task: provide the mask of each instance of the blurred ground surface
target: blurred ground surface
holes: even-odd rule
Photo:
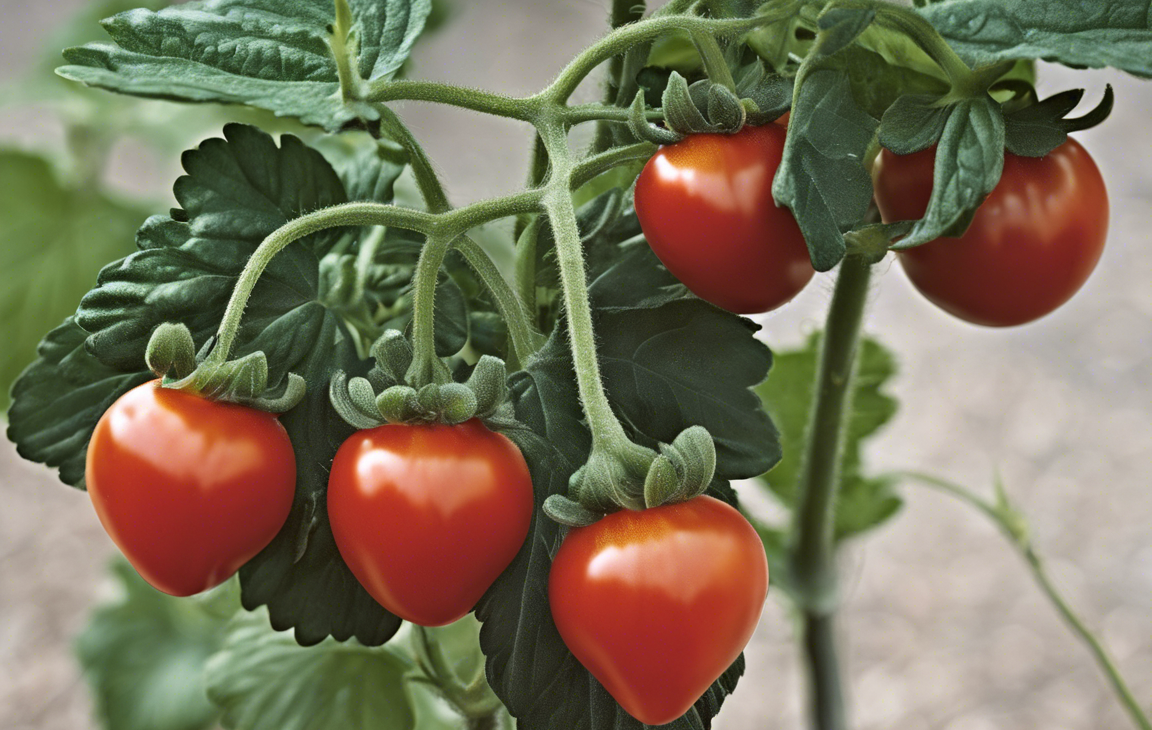
[[[1105,638],[1146,706],[1152,705],[1152,303],[1152,86],[1109,72],[1078,73],[1046,68],[1041,92],[1086,85],[1095,99],[1108,81],[1117,89],[1116,111],[1105,127],[1080,135],[1105,172],[1113,203],[1112,233],[1102,265],[1082,293],[1055,316],[1019,330],[989,331],[965,326],[936,311],[912,291],[897,265],[885,267],[875,287],[867,328],[898,352],[902,371],[893,389],[902,401],[901,413],[868,454],[874,467],[924,469],[985,489],[996,469],[1032,519],[1037,545],[1051,560],[1059,585]],[[982,517],[943,496],[910,486],[906,509],[889,527],[855,545],[844,560],[847,605],[842,623],[856,727],[865,730],[1103,730],[1127,725],[1084,649],[1072,639],[1030,581],[1021,563]],[[9,444],[0,448],[0,727],[16,730],[79,730],[90,727],[88,700],[69,651],[69,642],[97,593],[111,548],[84,496],[61,485],[45,470],[20,461]],[[474,1],[462,3],[451,26],[421,47],[413,75],[521,94],[541,88],[564,62],[601,31],[605,2]],[[528,155],[523,130],[500,120],[413,104],[401,110],[449,180],[455,202],[466,202],[520,186]],[[748,654],[749,671],[715,724],[722,730],[801,727],[801,674],[784,609],[772,601]],[[18,75],[55,20],[78,0],[37,4],[0,0],[5,29],[0,49],[0,79]],[[830,298],[831,278],[824,276],[783,312],[765,319],[765,337],[775,348],[795,344],[817,325]],[[126,148],[111,170],[116,183],[137,191],[166,191],[175,175],[174,160],[156,161]],[[0,137],[49,147],[59,144],[58,130],[28,110],[0,109]]]

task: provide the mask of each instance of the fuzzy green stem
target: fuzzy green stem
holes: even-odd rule
[[[603,173],[616,167],[632,162],[649,159],[656,152],[657,146],[649,142],[641,142],[632,145],[617,147],[587,158],[582,161],[574,167],[572,175],[572,188],[576,189]]]
[[[1152,721],[1133,693],[1107,649],[1060,593],[1053,582],[1043,559],[1036,551],[1018,514],[1014,515],[1008,504],[996,505],[961,486],[930,475],[913,472],[901,472],[892,476],[916,481],[950,495],[974,507],[993,521],[1025,561],[1035,581],[1070,629],[1087,647],[1112,688],[1118,700],[1139,730],[1152,730]]]
[[[656,16],[615,30],[577,56],[561,73],[553,83],[538,96],[561,104],[566,102],[582,81],[602,63],[638,44],[653,40],[670,31],[679,30],[721,37],[732,37],[751,30],[774,20],[771,16],[760,16],[748,19],[722,20],[683,16]]]
[[[491,294],[501,315],[508,327],[512,350],[519,362],[523,362],[542,345],[543,339],[532,327],[526,309],[485,251],[466,235],[456,241],[457,248]],[[449,211],[451,206],[441,182],[423,148],[391,109],[381,105],[381,128],[384,133],[405,148],[421,195],[430,211],[437,214]],[[420,290],[419,270],[413,287]],[[431,287],[435,288],[437,277],[433,275]]]
[[[609,21],[610,29],[616,29],[642,19],[646,8],[645,0],[613,0]],[[604,94],[604,102],[608,105],[616,105],[619,90],[623,80],[625,60],[625,54],[618,54],[610,59]],[[611,146],[612,136],[610,123],[606,120],[600,120],[597,125],[596,134],[592,147],[592,151],[601,151]]]
[[[448,105],[488,114],[529,122],[533,121],[538,113],[541,103],[537,97],[515,98],[479,89],[463,87],[437,82],[404,79],[400,80],[380,80],[369,82],[365,100],[371,103],[381,103],[404,100],[429,102]]]
[[[847,728],[847,723],[838,654],[834,614],[822,615],[806,613],[801,627],[803,647],[807,658],[807,668],[811,693],[811,718],[813,727],[819,730],[840,729]]]
[[[710,80],[714,83],[719,84],[734,92],[736,91],[736,84],[723,52],[714,36],[710,34],[701,32],[692,33],[692,39],[701,57],[705,72]]]
[[[336,64],[342,97],[347,102],[359,97],[362,80],[357,69],[353,69],[352,60],[357,54],[355,48],[349,48],[348,43],[354,20],[347,0],[335,0],[335,21],[332,32],[328,40],[330,49]]]
[[[845,716],[833,631],[833,617],[838,601],[838,582],[835,561],[834,530],[835,506],[844,433],[851,407],[851,392],[857,349],[870,280],[871,266],[860,256],[848,256],[842,262],[823,337],[815,391],[795,513],[795,538],[791,553],[791,566],[801,613],[811,682],[812,714],[817,730],[844,730]]]
[[[613,411],[603,388],[599,367],[583,252],[571,190],[573,167],[565,130],[559,122],[542,125],[541,135],[552,163],[553,175],[544,204],[551,223],[560,271],[570,342],[580,395],[592,435],[593,447],[602,446],[610,447],[628,439]]]
[[[289,222],[267,237],[252,255],[238,278],[218,331],[216,345],[210,356],[211,360],[220,364],[226,361],[231,352],[246,305],[257,282],[272,259],[289,244],[320,231],[336,227],[385,225],[426,232],[434,226],[434,217],[424,212],[373,203],[350,203],[314,212]]]
[[[452,238],[441,235],[429,235],[422,247],[413,280],[412,303],[413,310],[412,327],[413,361],[408,372],[408,385],[418,389],[430,383],[443,382],[442,371],[436,352],[434,331],[435,293],[440,270],[453,242]]]
[[[542,347],[545,339],[531,324],[528,304],[519,298],[488,255],[478,244],[466,236],[456,241],[456,248],[480,279],[494,299],[497,309],[507,325],[512,349],[519,363],[525,363],[529,357]]]

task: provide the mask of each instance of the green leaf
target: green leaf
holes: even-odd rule
[[[337,22],[332,0],[201,0],[153,12],[140,9],[106,19],[105,27],[115,44],[95,43],[67,50],[60,75],[94,86],[137,96],[192,102],[243,103],[334,131],[352,123],[372,123],[379,117],[369,104],[343,99],[335,55],[329,44],[329,28]],[[430,12],[431,0],[348,0],[353,19],[350,48],[359,50],[359,56],[350,59],[352,70],[365,80],[390,79],[405,61]]]
[[[1139,76],[1152,77],[1152,18],[1147,0],[1100,0],[1093,2],[1069,2],[1065,0],[946,0],[919,10],[971,65],[986,65],[1009,59],[1042,59],[1080,68],[1114,67]]]
[[[949,108],[934,105],[939,97],[924,95],[906,95],[898,98],[885,112],[880,125],[878,141],[882,146],[898,155],[910,154],[929,148],[939,140],[949,116]]]
[[[84,451],[97,419],[120,393],[150,377],[143,356],[152,330],[164,321],[186,324],[199,348],[215,333],[234,284],[251,254],[266,236],[296,216],[348,200],[344,185],[325,158],[293,136],[283,136],[280,146],[256,128],[229,125],[223,139],[210,140],[183,157],[187,175],[179,179],[174,190],[181,209],[148,220],[137,235],[138,252],[102,270],[98,287],[83,299],[75,324],[60,328],[42,345],[40,362],[16,383],[10,435],[26,457],[64,466],[61,477],[73,484],[82,478]],[[307,379],[308,393],[303,402],[281,418],[294,446],[297,462],[296,498],[286,524],[270,545],[240,570],[244,605],[250,609],[268,604],[273,625],[279,629],[294,627],[299,642],[314,645],[330,635],[378,645],[394,634],[401,622],[372,600],[341,560],[325,515],[328,468],[337,448],[352,430],[330,409],[327,383],[336,369],[354,376],[367,372],[341,313],[328,308],[319,273],[321,258],[340,247],[354,252],[360,229],[331,229],[292,244],[274,258],[252,294],[238,338],[237,357],[264,350],[269,362],[269,384],[276,385],[291,371]],[[382,182],[361,190],[388,191],[391,186]],[[396,176],[399,167],[380,167],[381,175]]]
[[[289,634],[271,632],[264,610],[241,617],[232,624],[223,648],[207,664],[208,697],[223,710],[222,725],[229,730],[412,730],[416,722],[404,684],[404,675],[411,669],[410,662],[388,648],[368,648],[351,641],[345,645],[330,639],[312,648],[301,648]]]
[[[981,98],[962,100],[951,107],[936,150],[932,192],[924,218],[916,223],[910,233],[895,248],[909,248],[943,237],[960,237],[966,230],[979,206],[998,183],[1003,169],[1005,135],[1003,114],[999,105],[988,95]]]
[[[898,403],[883,390],[897,370],[892,355],[876,341],[867,338],[861,342],[852,395],[852,409],[845,432],[835,524],[837,540],[846,539],[879,525],[893,515],[901,504],[889,480],[873,479],[864,475],[861,454],[862,444],[878,432],[895,414]],[[779,428],[784,457],[778,465],[759,479],[786,508],[792,509],[796,501],[796,491],[801,469],[817,367],[821,336],[817,332],[801,350],[776,353],[775,364],[766,382],[757,389],[766,408]]]
[[[81,296],[95,283],[97,273],[106,262],[131,253],[134,231],[147,214],[135,206],[117,201],[89,187],[79,188],[63,184],[49,162],[38,156],[14,150],[0,150],[0,213],[0,240],[5,241],[0,256],[0,320],[4,321],[4,347],[0,349],[0,413],[8,407],[8,392],[15,378],[36,358],[36,347],[43,333],[73,313]]]
[[[220,599],[238,609],[234,593],[230,598],[213,591],[206,602],[169,597],[147,585],[127,563],[118,558],[111,567],[120,593],[115,601],[96,607],[76,641],[76,651],[92,692],[97,716],[107,730],[198,730],[214,727],[220,712],[207,700],[204,667],[222,642],[231,612],[223,609]]]
[[[805,75],[791,113],[789,131],[781,163],[774,179],[773,194],[777,203],[791,208],[808,246],[816,271],[829,271],[844,257],[846,246],[843,235],[865,216],[872,197],[872,182],[863,162],[877,126],[876,120],[860,108],[854,100],[849,74],[833,66],[815,68]]]
[[[749,389],[763,378],[770,362],[770,352],[754,338],[755,325],[692,297],[661,267],[646,244],[632,242],[600,265],[590,289],[609,398],[635,438],[643,442],[670,441],[685,427],[704,424],[717,440],[718,473],[726,476],[747,475],[770,465],[778,455],[776,431]],[[559,526],[540,512],[548,496],[566,494],[570,476],[588,457],[590,445],[574,382],[567,338],[562,319],[544,348],[509,383],[518,422],[525,425],[505,432],[523,451],[533,476],[538,508],[530,534],[518,557],[478,604],[475,615],[483,622],[481,645],[488,658],[488,676],[496,693],[518,720],[520,730],[637,730],[644,726],[626,714],[566,648],[553,624],[547,598],[548,571],[562,534]],[[744,670],[742,657],[720,678],[684,717],[667,726],[676,730],[704,730]],[[716,481],[709,493],[730,502],[735,498],[725,482]],[[634,217],[629,213],[621,218],[623,230]],[[603,240],[604,253],[617,246]]]
[[[83,489],[88,441],[99,418],[122,394],[155,377],[145,369],[124,371],[105,365],[86,351],[85,344],[88,334],[70,318],[45,336],[38,349],[38,359],[22,374],[13,387],[7,435],[23,458],[59,469],[60,479],[66,484]]]

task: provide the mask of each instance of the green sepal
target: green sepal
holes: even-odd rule
[[[892,247],[898,249],[911,248],[942,237],[959,237],[965,232],[979,206],[998,183],[1003,169],[1005,135],[1003,114],[1000,105],[985,93],[984,97],[962,100],[952,105],[937,147],[934,166],[933,187],[927,210],[923,218],[915,223],[910,233]]]
[[[191,332],[185,324],[164,323],[157,327],[150,339],[147,348],[145,358],[148,368],[161,380],[171,377],[176,380],[187,378],[196,369],[196,348]]]
[[[628,123],[630,132],[639,140],[651,142],[658,145],[673,144],[682,140],[685,136],[674,131],[656,126],[648,122],[646,115],[646,107],[644,91],[637,92],[630,109],[629,119]]]
[[[677,72],[673,72],[670,77],[662,99],[662,106],[668,128],[681,135],[716,132],[720,129],[708,120],[697,104],[686,79]]]
[[[661,453],[652,463],[645,481],[644,490],[645,506],[649,508],[687,501],[707,491],[715,475],[716,463],[716,451],[714,442],[707,429],[700,426],[693,426],[680,433],[671,445],[661,444],[659,448]]]
[[[1005,114],[1004,144],[1007,150],[1017,155],[1031,157],[1043,157],[1065,142],[1069,133],[1097,126],[1109,116],[1113,108],[1114,94],[1110,83],[1106,88],[1102,99],[1096,107],[1083,116],[1069,119],[1065,117],[1080,103],[1084,93],[1083,89],[1069,90]]]
[[[404,334],[397,330],[388,330],[372,345],[371,353],[380,372],[390,379],[390,384],[400,384],[405,383],[405,378],[413,359],[413,349]]]
[[[362,430],[377,427],[384,422],[370,383],[365,378],[352,378],[350,381],[344,371],[336,371],[332,376],[329,386],[330,401],[340,417],[352,427]],[[367,386],[367,398],[364,390]]]
[[[575,471],[569,481],[569,497],[592,511],[613,512],[622,508],[637,510],[645,508],[644,488],[648,473],[657,455],[655,451],[624,439],[610,447],[594,446],[585,464]]]
[[[763,63],[755,63],[744,68],[736,80],[737,92],[745,109],[747,123],[754,126],[766,124],[776,120],[791,108],[794,89],[794,79],[771,72]]]
[[[544,513],[555,522],[566,527],[584,527],[595,523],[605,516],[605,513],[590,510],[579,503],[561,495],[553,494],[544,501],[543,508]]]
[[[474,395],[476,400],[475,411],[475,416],[483,419],[494,415],[503,404],[507,401],[508,395],[506,367],[503,361],[493,356],[485,355],[477,363],[467,382],[467,387]]]
[[[400,331],[391,330],[384,333],[371,348],[378,366],[365,378],[349,378],[342,372],[336,372],[330,380],[329,393],[333,407],[344,421],[358,429],[373,428],[387,423],[396,424],[440,423],[454,425],[477,417],[490,426],[508,426],[514,423],[506,406],[508,395],[506,366],[501,359],[488,355],[482,356],[466,382],[425,383],[419,389],[412,387],[408,376],[413,360],[413,352],[409,342]],[[448,367],[437,358],[446,371]]]
[[[399,424],[413,422],[424,421],[423,412],[417,393],[413,388],[402,385],[397,385],[386,389],[375,398],[375,405],[385,423]]]
[[[211,400],[232,403],[272,413],[284,413],[296,406],[306,394],[306,380],[295,373],[289,373],[285,385],[274,394],[269,394],[268,383],[269,370],[267,358],[263,351],[257,351],[233,360],[222,360],[209,356],[198,361],[190,355],[195,345],[190,331],[185,325],[168,323],[155,328],[146,350],[146,360],[150,369],[162,380],[163,387],[186,392]],[[169,377],[175,370],[176,378]]]
[[[881,146],[898,155],[905,155],[921,151],[937,143],[943,131],[949,115],[948,107],[937,105],[939,98],[927,95],[902,95],[885,112],[881,120],[878,135],[878,140]]]

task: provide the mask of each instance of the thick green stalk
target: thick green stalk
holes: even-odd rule
[[[851,407],[851,392],[857,349],[870,280],[871,266],[860,256],[849,256],[842,262],[824,333],[802,471],[799,479],[795,523],[795,541],[792,547],[791,564],[803,621],[803,633],[811,684],[812,714],[816,730],[843,730],[845,723],[842,692],[834,638],[834,615],[838,600],[834,537],[834,522],[843,437]]]
[[[610,447],[628,440],[611,407],[603,388],[598,360],[582,245],[570,187],[573,168],[565,130],[559,122],[542,126],[541,135],[552,162],[553,174],[544,203],[552,226],[560,272],[571,347],[579,392],[589,424],[594,446]]]
[[[807,660],[810,690],[811,723],[816,730],[844,729],[848,727],[842,686],[841,669],[839,663],[834,614],[825,615],[805,613],[801,627],[802,643]]]
[[[533,328],[525,306],[518,298],[484,250],[466,235],[458,238],[455,245],[492,295],[498,309],[508,328],[512,349],[518,361],[522,363],[543,344],[543,339]],[[390,108],[380,106],[382,131],[405,148],[421,195],[431,212],[439,214],[449,211],[451,206],[444,189],[424,149]],[[433,290],[437,278],[432,276]],[[414,285],[419,290],[419,278]]]

